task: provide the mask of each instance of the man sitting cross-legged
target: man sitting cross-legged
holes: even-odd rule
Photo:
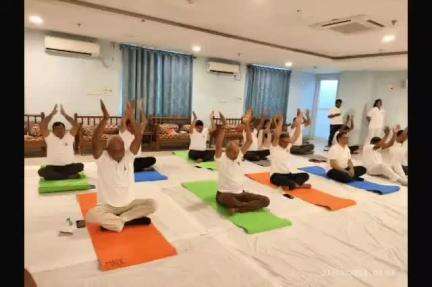
[[[256,127],[255,126],[253,122],[254,121],[251,121],[250,126],[251,131],[252,143],[247,151],[244,155],[244,159],[251,161],[256,161],[265,160],[270,153],[268,149],[269,148],[264,148],[262,147],[264,131],[263,129],[265,118],[261,117],[260,121]],[[246,131],[243,131],[243,138],[245,142],[246,140]]]
[[[353,166],[350,150],[348,146],[348,141],[349,139],[347,133],[340,131],[336,137],[337,143],[333,144],[329,151],[328,156],[331,169],[327,172],[327,176],[330,178],[340,182],[347,183],[356,180],[362,180],[364,179],[359,177],[366,173],[366,168],[362,166]]]
[[[222,150],[225,134],[226,121],[224,116],[220,114],[222,122],[222,127],[218,128],[216,142],[215,158],[218,172],[218,189],[216,197],[217,202],[223,206],[227,207],[230,213],[255,211],[268,206],[270,202],[268,198],[264,196],[246,192],[244,189],[243,183],[245,176],[240,164],[244,154],[252,143],[250,127],[250,121],[252,117],[252,112],[250,109],[243,118],[243,123],[245,124],[246,134],[246,141],[240,148],[236,141],[232,141],[228,142],[224,154]]]
[[[215,125],[213,117],[213,111],[210,116],[210,120],[212,125],[211,129],[204,128],[204,125],[202,121],[197,119],[195,112],[193,112],[193,119],[190,130],[190,140],[189,151],[188,155],[189,159],[195,160],[196,162],[200,162],[213,161],[215,152],[212,150],[207,150],[207,139],[209,134],[213,133],[215,129]]]
[[[291,190],[297,188],[311,188],[310,184],[304,184],[309,178],[308,173],[292,173],[290,161],[292,160],[290,152],[290,149],[292,145],[300,135],[300,129],[295,128],[302,124],[303,118],[301,111],[297,116],[297,117],[294,123],[294,133],[290,139],[290,134],[282,133],[283,118],[281,114],[273,118],[276,127],[274,136],[270,150],[271,171],[271,175],[270,179],[271,183],[277,186],[287,187]]]
[[[151,220],[146,216],[152,213],[156,210],[156,202],[152,199],[135,199],[134,190],[134,170],[133,166],[134,156],[139,150],[142,137],[141,130],[132,117],[130,119],[134,135],[134,139],[128,148],[125,149],[124,143],[120,136],[114,136],[108,141],[106,151],[102,139],[103,130],[109,117],[108,113],[102,101],[101,102],[101,108],[103,112],[103,117],[96,129],[92,139],[93,149],[93,155],[96,160],[98,180],[97,178],[98,203],[97,206],[89,210],[86,216],[86,220],[90,223],[96,223],[102,226],[103,231],[105,229],[118,232],[123,231],[124,225],[135,224],[150,224]]]
[[[129,102],[127,105],[125,114],[121,121],[121,124],[119,134],[123,141],[125,146],[125,149],[129,149],[131,144],[134,139],[134,132],[131,123],[131,119],[133,116],[133,110]],[[138,172],[147,170],[156,163],[156,157],[136,157],[134,160],[134,172]],[[142,109],[140,113],[141,117],[141,123],[140,127],[141,133],[142,135],[145,130],[148,122]]]
[[[303,143],[303,136],[302,129],[303,131],[303,126],[306,127],[311,125],[311,121],[309,113],[309,110],[306,110],[306,118],[301,120],[303,121],[299,124],[296,124],[297,120],[297,118],[301,112],[300,109],[297,109],[297,115],[293,120],[292,124],[288,127],[288,131],[289,135],[290,135],[294,134],[297,130],[299,131],[299,135],[295,141],[292,141],[292,145],[290,151],[292,154],[301,155],[313,154],[314,146],[313,144],[307,143]]]
[[[395,173],[396,172],[403,180],[408,181],[407,175],[408,173],[407,147],[408,131],[408,127],[406,127],[405,130],[398,130],[396,133],[396,138],[393,144],[389,149],[390,155],[390,161],[389,163]]]
[[[66,133],[65,126],[62,122],[55,122],[52,127],[52,133],[48,129],[48,125],[52,118],[57,112],[57,103],[52,112],[46,117],[42,121],[40,125],[41,131],[47,146],[47,165],[38,170],[38,174],[46,180],[58,180],[79,178],[79,172],[83,171],[85,165],[75,162],[74,149],[73,147],[76,133],[77,133],[79,126],[77,122],[64,111],[63,106],[61,106],[61,113],[72,126],[70,131]]]
[[[399,127],[396,127],[393,132],[393,136],[389,142],[386,142],[389,136],[390,130],[387,126],[384,131],[385,135],[382,139],[378,137],[374,137],[371,139],[370,144],[364,146],[362,155],[364,164],[366,168],[369,175],[378,176],[384,176],[388,178],[394,182],[398,182],[403,185],[407,185],[407,180],[406,182],[405,175],[402,179],[398,174],[394,172],[390,165],[384,163],[382,158],[381,151],[389,148],[394,144]]]

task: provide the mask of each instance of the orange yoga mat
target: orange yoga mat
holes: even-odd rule
[[[153,224],[146,226],[129,226],[124,228],[122,232],[101,231],[99,225],[95,224],[87,224],[87,228],[92,240],[95,251],[99,261],[100,269],[104,271],[143,263],[178,254],[175,249],[163,236],[156,228]],[[84,218],[87,211],[96,205],[97,200],[96,193],[89,193],[87,194],[79,194],[77,197]]]
[[[284,188],[285,192],[293,196],[301,199],[312,204],[324,207],[332,211],[338,210],[347,207],[357,204],[354,200],[337,197],[318,190],[313,188],[307,189],[297,189],[290,191]],[[270,176],[268,172],[262,172],[264,173],[259,173],[245,174],[250,178],[260,183],[277,188],[277,187],[270,182]]]

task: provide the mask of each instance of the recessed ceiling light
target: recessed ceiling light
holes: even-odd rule
[[[291,62],[286,62],[285,65],[286,67],[290,67],[294,64]]]
[[[194,46],[192,46],[192,50],[195,52],[200,52],[201,51],[201,47],[196,45]]]
[[[396,37],[394,36],[396,35],[390,34],[389,35],[385,35],[382,39],[383,44],[384,43],[388,43],[394,41]]]
[[[34,16],[30,16],[29,19],[29,20],[31,23],[39,25],[43,23],[43,19],[39,16],[33,15]]]

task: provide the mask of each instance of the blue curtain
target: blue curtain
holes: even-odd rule
[[[122,50],[122,61],[123,65],[122,76],[122,112],[128,100],[135,101],[135,105],[140,107],[144,106],[145,115],[166,116],[189,116],[191,112],[192,84],[192,56],[170,52],[142,48],[123,44],[120,46]]]
[[[290,77],[291,71],[287,70],[253,65],[249,65],[247,69],[247,90],[245,102],[245,110],[252,107],[255,115],[260,115],[265,114],[269,116],[273,116],[280,113],[286,118],[286,114],[288,98]]]

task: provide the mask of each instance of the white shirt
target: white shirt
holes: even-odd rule
[[[350,150],[349,149],[348,145],[347,145],[343,148],[339,143],[337,144],[332,145],[328,153],[328,158],[330,163],[330,160],[336,160],[336,162],[340,167],[344,169],[348,167],[348,162],[351,158]]]
[[[370,109],[367,115],[367,116],[371,118],[370,122],[369,123],[369,129],[382,129],[384,125],[385,117],[385,110],[383,109],[379,109],[376,107],[372,107],[374,108]]]
[[[292,145],[288,144],[289,145],[285,148],[280,147],[279,145],[275,146],[271,145],[270,148],[270,156],[269,156],[271,164],[270,171],[270,175],[272,175],[276,173],[286,174],[291,172],[291,167],[292,169],[290,162],[292,160],[290,152]]]
[[[193,131],[190,135],[190,143],[189,150],[205,151],[206,149],[206,143],[208,135],[209,132],[207,128],[203,128],[202,132],[198,132],[195,128]]]
[[[362,159],[364,166],[368,169],[369,169],[378,164],[382,164],[383,162],[382,156],[380,150],[381,149],[374,149],[374,145],[372,144],[368,144],[363,147]]]
[[[110,157],[107,151],[103,151],[102,155],[96,160],[97,170],[97,179],[98,203],[107,204],[116,207],[123,207],[128,205],[135,199],[134,192],[134,168],[133,164],[134,160],[134,155],[127,149],[124,156],[119,163]]]
[[[304,124],[301,124],[300,127],[300,132],[298,137],[294,143],[292,144],[295,146],[301,146],[303,143],[303,137],[302,132]],[[293,139],[295,130],[296,129],[291,126],[290,125],[287,129],[288,133],[289,133],[290,139]]]
[[[74,141],[74,137],[69,133],[71,132],[66,132],[62,139],[56,136],[50,131],[48,136],[44,138],[45,142],[47,146],[47,165],[63,166],[69,164],[74,163],[74,151],[73,147]]]
[[[256,129],[252,129],[254,130],[251,133],[252,141],[251,145],[248,150],[249,151],[257,151],[259,149],[258,138],[258,133]],[[247,132],[243,131],[243,137],[245,143],[246,141],[246,133]]]
[[[407,165],[407,144],[404,144],[408,141],[404,141],[402,144],[397,142],[394,143],[389,149],[390,154],[392,163],[394,164]]]
[[[135,138],[135,136],[130,132],[127,129],[123,132],[119,131],[119,135],[122,139],[124,143],[125,150],[129,150],[131,144]]]
[[[329,111],[328,115],[341,114],[338,116],[336,116],[329,119],[331,125],[341,125],[343,124],[342,113],[341,109],[336,107],[331,108]]]
[[[234,161],[227,157],[225,153],[222,154],[220,158],[215,157],[218,173],[218,191],[221,192],[235,193],[238,194],[243,192],[244,173],[241,167],[241,160],[243,157],[243,155],[240,151],[237,159]]]

